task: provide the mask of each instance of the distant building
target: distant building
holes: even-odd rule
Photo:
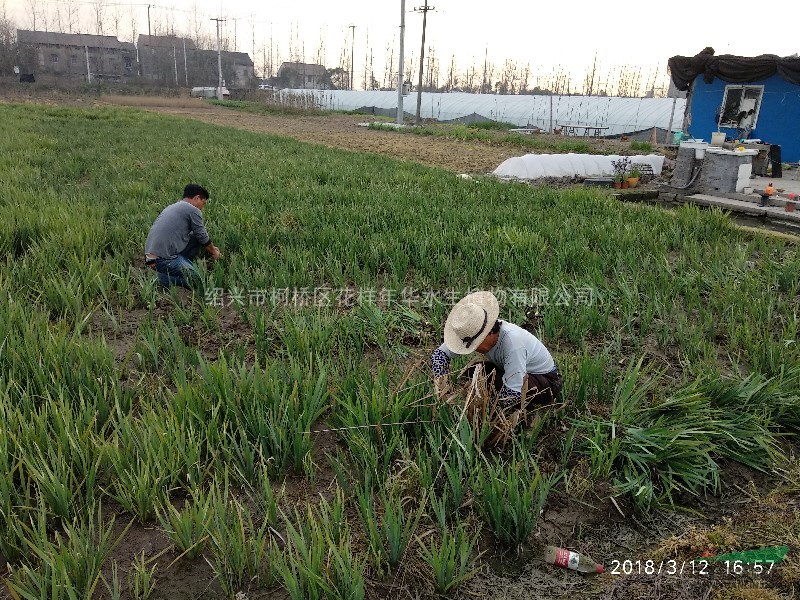
[[[139,34],[137,42],[137,46],[139,53],[140,73],[142,77],[169,85],[185,85],[187,77],[187,66],[191,74],[189,56],[193,59],[196,48],[193,40],[176,36],[152,36]]]
[[[66,76],[87,78],[87,54],[88,56],[88,69],[92,80],[113,80],[117,81],[138,76],[138,66],[135,46],[131,43],[121,42],[114,36],[103,36],[83,34],[72,34],[24,30],[17,30],[17,39],[19,50],[21,72],[40,75]]]
[[[173,36],[152,36],[141,34],[138,38],[139,55],[141,64],[141,73],[143,77],[166,85],[180,85],[205,86],[216,85],[218,80],[218,51],[198,49],[192,39]],[[222,61],[222,75],[227,87],[252,87],[254,80],[254,63],[247,53],[222,51],[221,55]]]
[[[233,72],[232,76],[227,80],[228,86],[239,87],[252,87],[255,77],[254,68],[254,64],[248,53],[238,52],[222,52],[223,62],[227,58],[230,62],[230,68]],[[223,67],[223,72],[226,76],[228,74]],[[212,53],[216,56],[216,52]]]
[[[279,68],[276,80],[280,87],[296,89],[330,89],[331,87],[326,68],[322,65],[293,62],[283,62]]]

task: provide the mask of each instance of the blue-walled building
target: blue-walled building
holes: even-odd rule
[[[686,131],[691,137],[710,140],[712,132],[725,132],[728,139],[757,138],[766,143],[781,146],[781,162],[800,162],[800,57],[782,58],[768,55],[756,57],[714,56],[711,48],[694,57],[672,57],[669,62],[672,78],[677,88],[689,92],[686,108]]]

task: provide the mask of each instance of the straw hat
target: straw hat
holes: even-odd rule
[[[463,298],[453,307],[446,321],[444,331],[444,343],[449,350],[456,354],[468,354],[474,351],[489,333],[494,325],[499,315],[499,302],[491,292],[481,291],[467,295]]]

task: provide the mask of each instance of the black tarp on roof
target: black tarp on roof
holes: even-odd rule
[[[755,57],[742,57],[730,55],[714,56],[713,48],[707,48],[693,57],[674,56],[667,61],[673,82],[680,91],[688,91],[691,84],[698,75],[702,75],[705,83],[712,83],[716,77],[730,83],[744,83],[766,79],[776,74],[791,83],[800,85],[800,58],[794,57],[783,58],[773,55],[763,55]]]

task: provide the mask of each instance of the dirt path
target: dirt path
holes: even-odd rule
[[[483,174],[491,172],[507,158],[524,154],[523,150],[475,141],[455,140],[375,130],[357,126],[370,118],[363,115],[288,116],[254,114],[216,106],[191,108],[179,107],[154,107],[141,107],[156,112],[194,119],[212,124],[226,126],[244,130],[291,137],[301,141],[319,144],[329,147],[356,151],[379,153],[403,160],[409,160],[459,173]]]
[[[136,96],[106,96],[95,98],[46,92],[25,94],[11,90],[0,91],[0,102],[31,102],[74,106],[84,108],[91,106],[126,106],[254,132],[290,137],[304,142],[318,144],[332,148],[383,154],[397,159],[412,161],[458,173],[489,174],[508,158],[523,155],[531,150],[502,141],[503,132],[486,132],[488,136],[497,137],[495,141],[450,139],[437,136],[427,136],[370,129],[358,125],[372,119],[369,115],[328,114],[304,115],[259,114],[208,104],[198,99]],[[584,139],[596,152],[628,154],[630,149],[618,140]],[[562,142],[560,136],[553,141]]]

